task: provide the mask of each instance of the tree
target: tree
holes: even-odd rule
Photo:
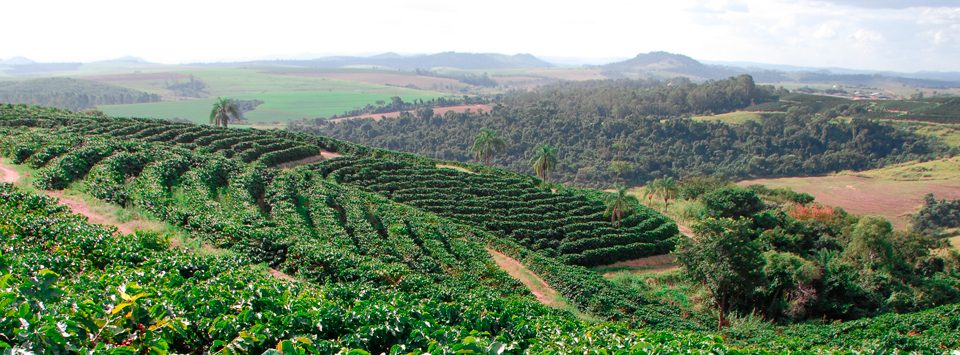
[[[633,170],[633,166],[629,162],[621,160],[615,160],[610,162],[608,170],[616,175],[618,181],[622,181],[625,173]]]
[[[472,146],[472,150],[477,161],[482,161],[484,165],[489,165],[493,155],[501,152],[506,148],[506,143],[503,138],[501,138],[497,132],[487,128],[483,128],[477,135]]]
[[[844,256],[862,269],[878,270],[882,269],[891,270],[895,264],[895,254],[892,240],[893,230],[891,223],[883,218],[872,216],[867,216],[860,219],[851,232],[851,239],[844,251]]]
[[[758,196],[755,191],[740,187],[724,187],[703,195],[702,200],[706,208],[707,215],[716,218],[738,218],[752,215],[761,211],[766,207],[763,202]]]
[[[218,97],[217,101],[214,104],[210,114],[210,123],[216,126],[222,126],[226,128],[230,119],[237,120],[241,117],[239,107],[235,101],[228,98]]]
[[[627,188],[621,185],[617,187],[617,192],[606,199],[607,208],[605,214],[606,216],[610,216],[612,222],[615,226],[619,226],[619,223],[622,218],[627,215],[632,205],[638,203],[637,198],[627,193]]]
[[[557,159],[556,157],[557,149],[549,144],[539,144],[535,149],[534,156],[532,160],[533,168],[536,175],[544,181],[548,181],[550,172],[554,170],[557,164]]]
[[[679,189],[677,182],[671,177],[664,178],[660,178],[656,179],[649,184],[648,185],[648,192],[662,198],[664,202],[664,209],[667,210],[669,200],[674,198],[677,196]]]
[[[678,262],[686,269],[689,275],[707,288],[719,313],[718,329],[726,325],[726,315],[731,307],[746,304],[761,277],[764,261],[759,244],[749,219],[709,218],[694,226],[695,238],[681,236],[676,253]]]

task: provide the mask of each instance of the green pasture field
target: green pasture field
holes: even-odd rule
[[[99,106],[99,109],[110,115],[131,117],[180,118],[199,123],[207,123],[210,108],[217,96],[248,100],[257,99],[265,102],[255,110],[244,115],[251,124],[283,122],[305,118],[324,117],[363,107],[381,100],[388,101],[395,95],[406,101],[421,99],[426,100],[448,95],[437,92],[322,78],[267,74],[254,69],[211,68],[207,69],[193,69],[169,73],[171,77],[183,78],[191,75],[207,85],[208,97],[196,99],[183,99],[153,103]],[[141,79],[135,74],[121,77],[117,76],[111,77],[106,82],[135,89],[155,92],[169,80],[162,75],[144,76],[149,79]]]

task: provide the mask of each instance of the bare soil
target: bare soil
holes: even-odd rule
[[[282,169],[289,169],[298,166],[318,162],[323,160],[330,159],[342,156],[341,154],[332,152],[326,151],[321,150],[321,154],[302,159],[288,162],[277,165],[276,167]]]
[[[444,164],[436,164],[436,167],[450,169],[459,171],[470,174],[476,174],[475,172],[463,167],[458,166],[454,165]]]
[[[131,234],[137,229],[136,223],[133,222],[121,223],[112,218],[103,215],[93,211],[89,205],[85,202],[66,197],[62,191],[44,191],[45,194],[59,200],[59,204],[69,207],[73,213],[82,215],[88,218],[91,223],[115,226],[121,234]]]
[[[960,181],[950,180],[916,181],[902,181],[854,175],[837,175],[835,176],[746,180],[737,183],[741,185],[761,184],[771,187],[786,187],[797,191],[811,194],[822,204],[841,208],[851,213],[865,215],[877,215],[889,219],[897,229],[907,228],[910,223],[910,215],[923,205],[922,199],[925,194],[932,193],[939,199],[960,199]]]
[[[492,249],[487,248],[488,252],[500,268],[519,281],[523,284],[533,293],[537,300],[545,305],[555,308],[563,308],[567,306],[561,295],[537,275],[528,269],[516,260],[506,255]]]
[[[297,280],[293,277],[280,271],[273,268],[269,268],[268,272],[272,277],[283,280],[290,281],[295,281]]]
[[[476,112],[481,110],[488,113],[492,108],[492,106],[487,104],[476,104],[474,105],[464,105],[445,107],[440,107],[434,108],[434,115],[441,116],[447,112],[455,112],[459,113],[469,110]],[[403,111],[390,112],[373,114],[367,114],[329,119],[327,122],[335,123],[348,120],[370,118],[376,121],[385,118],[398,118]]]
[[[15,182],[19,180],[21,176],[18,172],[4,165],[0,165],[0,182],[7,183],[11,183]]]

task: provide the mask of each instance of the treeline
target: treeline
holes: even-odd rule
[[[463,73],[451,73],[443,74],[429,70],[421,69],[417,68],[414,72],[418,75],[452,79],[456,80],[469,85],[488,87],[495,87],[499,84],[494,80],[485,72],[481,74]]]
[[[331,118],[348,117],[369,114],[387,113],[401,111],[412,111],[416,112],[439,107],[446,107],[462,105],[485,104],[491,101],[481,97],[464,95],[459,97],[455,96],[443,97],[427,100],[417,99],[410,102],[404,101],[401,97],[397,96],[391,97],[389,102],[382,100],[375,101],[375,105],[369,104],[361,108],[349,111],[329,117]],[[323,125],[328,118],[316,118],[318,119],[302,121],[304,123],[294,125],[295,127],[319,125]]]
[[[73,110],[84,110],[100,105],[127,104],[153,102],[162,100],[159,95],[91,81],[68,78],[46,78],[13,82],[0,82],[0,103],[35,104]]]
[[[960,227],[960,200],[947,200],[945,199],[937,200],[932,193],[924,196],[924,205],[913,217],[914,224],[913,229],[919,232],[924,232],[938,234],[943,233],[945,229],[956,228]]]
[[[715,180],[689,179],[690,188],[685,181],[679,187],[680,195],[690,197],[687,208],[699,222],[692,226],[697,238],[682,237],[676,253],[687,274],[706,288],[721,314],[732,312],[759,315],[767,319],[785,321],[816,319],[851,319],[891,312],[911,312],[960,301],[960,253],[944,249],[930,252],[943,246],[933,237],[915,232],[894,231],[889,221],[873,216],[860,217],[812,202],[809,196],[756,186],[741,187]]]
[[[809,175],[848,169],[867,169],[890,163],[939,156],[947,149],[930,139],[865,119],[854,119],[843,124],[819,115],[796,110],[759,121],[733,125],[717,122],[703,122],[677,117],[697,113],[730,111],[761,101],[774,99],[779,93],[771,87],[755,86],[748,75],[697,85],[684,80],[665,82],[632,80],[562,83],[526,93],[514,93],[503,96],[498,106],[488,113],[447,113],[441,117],[408,117],[392,120],[355,120],[305,129],[363,144],[416,153],[442,159],[468,161],[472,158],[471,144],[480,130],[486,128],[501,132],[507,148],[492,160],[495,165],[526,173],[531,173],[530,159],[535,145],[545,143],[557,147],[559,163],[552,176],[557,180],[582,186],[609,186],[616,181],[637,185],[664,176],[718,175],[733,178]]]

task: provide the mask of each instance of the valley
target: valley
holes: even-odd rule
[[[153,4],[51,0],[5,2],[0,51],[0,355],[53,354],[380,355],[439,354],[960,354],[960,86],[958,4],[948,1],[759,0],[656,2],[439,1],[279,2],[172,1]]]

